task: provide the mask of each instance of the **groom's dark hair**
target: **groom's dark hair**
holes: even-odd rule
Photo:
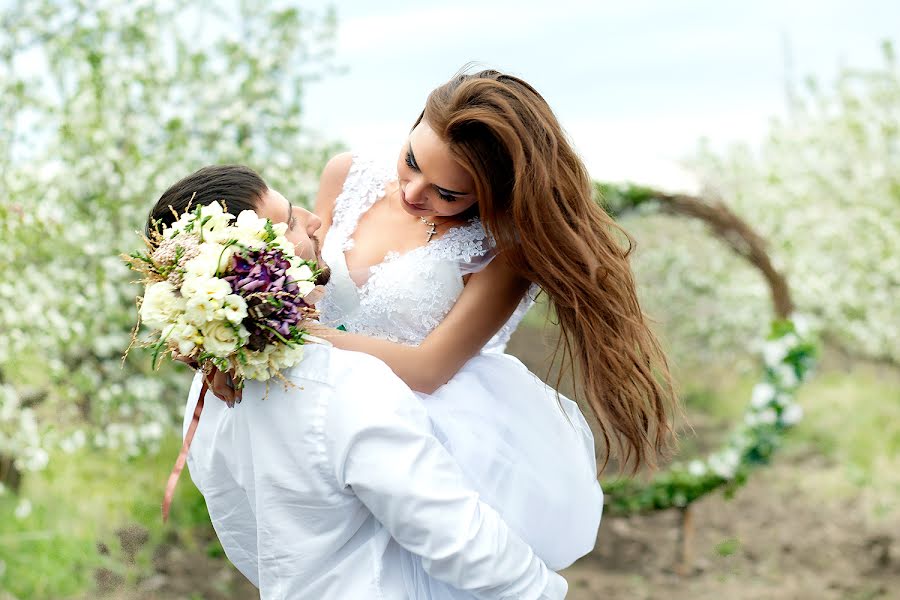
[[[269,188],[260,175],[248,167],[240,165],[213,165],[204,167],[179,181],[164,192],[150,213],[145,229],[145,234],[149,238],[152,231],[160,231],[164,228],[173,224],[179,215],[186,211],[188,206],[207,205],[217,201],[223,202],[229,213],[237,215],[244,210],[255,210],[259,202]]]

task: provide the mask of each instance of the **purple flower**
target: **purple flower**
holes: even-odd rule
[[[291,339],[291,328],[302,319],[306,306],[299,294],[299,287],[293,282],[289,282],[286,272],[291,263],[280,250],[253,250],[235,255],[232,265],[224,279],[231,285],[233,292],[245,298],[248,305],[248,316],[243,323],[250,333],[248,348],[259,352],[269,344]]]

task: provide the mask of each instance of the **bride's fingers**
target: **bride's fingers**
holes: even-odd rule
[[[210,390],[220,399],[226,402],[229,406],[233,406],[235,400],[233,388],[229,384],[230,379],[229,375],[214,368],[211,372],[205,376]]]
[[[326,292],[326,288],[322,285],[318,285],[303,298],[304,302],[309,305],[314,305],[318,303],[324,296]]]
[[[199,366],[196,360],[176,353],[173,356],[174,360],[184,363],[192,368],[197,369]]]

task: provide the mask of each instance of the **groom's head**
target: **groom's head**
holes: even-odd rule
[[[215,165],[205,167],[180,180],[163,193],[150,213],[146,227],[146,233],[172,225],[179,215],[187,210],[189,206],[206,205],[216,202],[222,202],[229,213],[237,215],[244,210],[253,210],[260,218],[268,218],[274,223],[285,223],[289,226],[284,236],[295,245],[296,255],[306,259],[315,259],[324,271],[316,283],[323,285],[328,281],[329,271],[320,254],[320,241],[315,235],[322,222],[316,215],[301,207],[292,205],[282,194],[268,187],[265,181],[252,169],[239,165]]]

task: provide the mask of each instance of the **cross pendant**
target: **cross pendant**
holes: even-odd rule
[[[436,232],[436,226],[434,223],[430,223],[430,228],[428,232],[427,231],[427,236],[426,243],[429,243]]]

